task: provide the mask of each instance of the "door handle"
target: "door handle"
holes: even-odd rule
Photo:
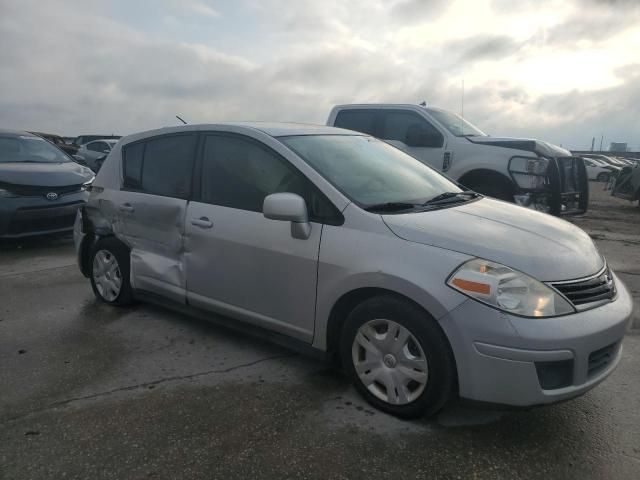
[[[119,210],[120,208],[120,211],[131,213],[135,210],[133,206],[132,205],[128,203],[123,203],[125,204],[120,205]]]
[[[213,223],[206,217],[202,217],[198,218],[192,218],[190,221],[191,224],[198,227],[205,229],[211,228],[213,227]]]

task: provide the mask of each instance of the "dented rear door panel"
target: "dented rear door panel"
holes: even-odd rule
[[[133,288],[159,294],[181,303],[185,303],[185,287],[184,250],[183,246],[184,224],[187,200],[135,192],[121,191],[118,196],[119,204],[114,206],[121,226],[123,239],[131,248],[131,281]]]

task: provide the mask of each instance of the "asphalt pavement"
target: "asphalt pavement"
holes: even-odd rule
[[[99,478],[136,479],[247,478],[429,478],[434,479],[499,478],[542,478],[621,479],[640,478],[640,331],[631,329],[624,342],[623,358],[617,370],[606,381],[582,397],[561,404],[522,411],[499,411],[453,404],[433,419],[406,422],[381,413],[362,401],[343,375],[322,363],[265,342],[147,304],[118,310],[96,302],[88,282],[77,270],[70,237],[0,243],[0,479]],[[640,300],[640,209],[595,189],[589,214],[572,220],[588,231],[636,297]]]

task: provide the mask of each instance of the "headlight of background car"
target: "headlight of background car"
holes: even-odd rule
[[[571,304],[548,286],[522,273],[500,264],[480,259],[475,259],[467,262],[457,269],[450,277],[447,284],[453,288],[481,302],[509,313],[530,317],[547,317],[568,314],[576,311]]]
[[[509,167],[509,171],[520,188],[527,189],[541,189],[544,185],[545,178],[549,163],[548,159],[540,157],[535,158],[531,157],[515,157],[510,160]]]
[[[0,198],[16,198],[17,196],[17,195],[7,190],[3,189],[0,188]]]
[[[94,180],[95,180],[95,176],[93,176],[90,180],[82,184],[81,189],[81,191],[84,191],[89,190]]]

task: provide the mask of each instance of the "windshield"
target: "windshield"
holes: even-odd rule
[[[468,136],[487,136],[486,134],[463,118],[453,113],[447,111],[431,109],[427,109],[428,113],[431,115],[451,133],[455,136],[459,137]]]
[[[59,163],[72,161],[67,155],[47,141],[39,137],[24,135],[15,135],[7,136],[0,135],[0,163],[18,162],[33,163]]]
[[[364,208],[375,205],[399,202],[410,204],[419,204],[445,192],[462,192],[455,184],[429,167],[385,142],[366,136],[320,135],[282,137],[278,139],[295,152],[346,196]]]

